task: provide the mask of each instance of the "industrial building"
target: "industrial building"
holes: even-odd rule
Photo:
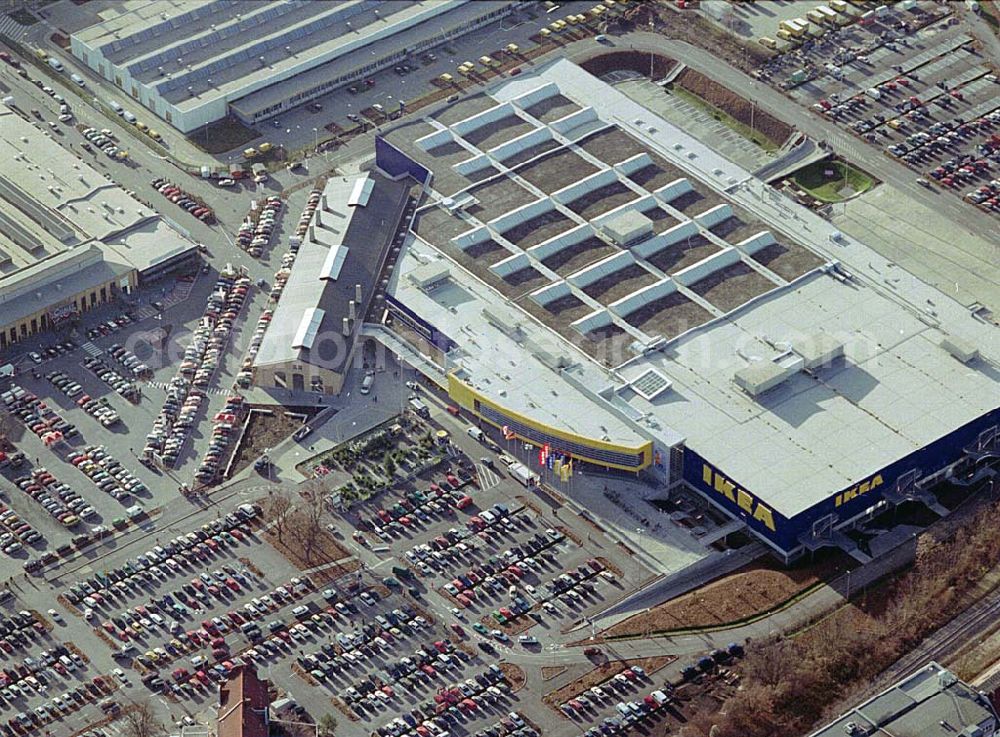
[[[903,501],[918,501],[945,515],[932,489],[940,480],[968,485],[1000,451],[1000,336],[995,325],[834,229],[828,222],[769,188],[714,151],[569,61],[558,60],[387,131],[377,141],[377,166],[387,174],[425,181],[429,197],[420,208],[387,294],[387,326],[411,347],[411,359],[447,388],[452,400],[487,427],[506,428],[507,435],[593,466],[650,475],[668,492],[685,487],[736,519],[787,561],[823,546],[839,546],[863,561],[868,555],[851,533]]]
[[[118,185],[58,144],[52,137],[11,108],[0,109],[0,157],[6,164],[0,175],[0,349],[36,333],[62,325],[86,311],[131,292],[142,283],[157,279],[197,259],[197,246],[174,230],[156,213],[130,196]]]
[[[343,0],[339,2],[313,2],[290,0],[262,3],[239,0],[129,0],[102,11],[101,21],[71,35],[72,55],[139,103],[185,134],[231,114],[248,124],[260,122],[333,90],[359,80],[464,33],[494,21],[511,12],[516,3],[508,1],[423,0],[384,2],[377,0]]]
[[[998,715],[988,699],[947,669],[932,661],[912,675],[903,679],[885,691],[857,706],[831,723],[813,733],[811,737],[992,737],[997,733]]]
[[[331,177],[327,182],[298,251],[279,301],[254,359],[253,380],[258,387],[338,394],[350,365],[358,331],[373,297],[373,285],[378,284],[384,263],[406,209],[411,182],[394,182],[375,173],[347,177]]]

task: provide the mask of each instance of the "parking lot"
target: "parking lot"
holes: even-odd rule
[[[782,87],[817,114],[836,121],[912,169],[917,184],[951,190],[988,212],[1000,212],[1000,183],[993,172],[1000,160],[1000,139],[996,132],[1000,117],[999,83],[967,34],[963,32],[945,7],[921,2],[909,11],[896,8],[840,29],[832,29],[769,62],[757,76]]]

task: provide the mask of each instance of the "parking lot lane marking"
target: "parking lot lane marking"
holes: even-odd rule
[[[81,347],[84,352],[88,355],[92,357],[97,357],[103,354],[103,350],[91,342],[89,341],[84,343]]]

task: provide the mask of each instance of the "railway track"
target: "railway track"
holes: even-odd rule
[[[879,686],[870,690],[872,695],[889,683],[894,683],[918,670],[931,660],[940,661],[995,622],[1000,612],[1000,589],[972,605],[924,640],[917,648],[901,658],[886,670],[878,680]]]

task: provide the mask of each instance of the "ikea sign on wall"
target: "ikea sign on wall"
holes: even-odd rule
[[[848,521],[860,515],[877,503],[888,489],[892,489],[899,479],[916,470],[918,478],[932,475],[961,459],[965,449],[973,444],[982,432],[1000,423],[1000,407],[934,441],[843,489],[833,490],[821,501],[789,519],[770,506],[765,497],[758,496],[753,489],[747,489],[689,448],[684,448],[683,477],[687,483],[736,517],[746,522],[748,527],[787,553],[800,546],[798,538],[818,520],[832,513],[841,521]]]

